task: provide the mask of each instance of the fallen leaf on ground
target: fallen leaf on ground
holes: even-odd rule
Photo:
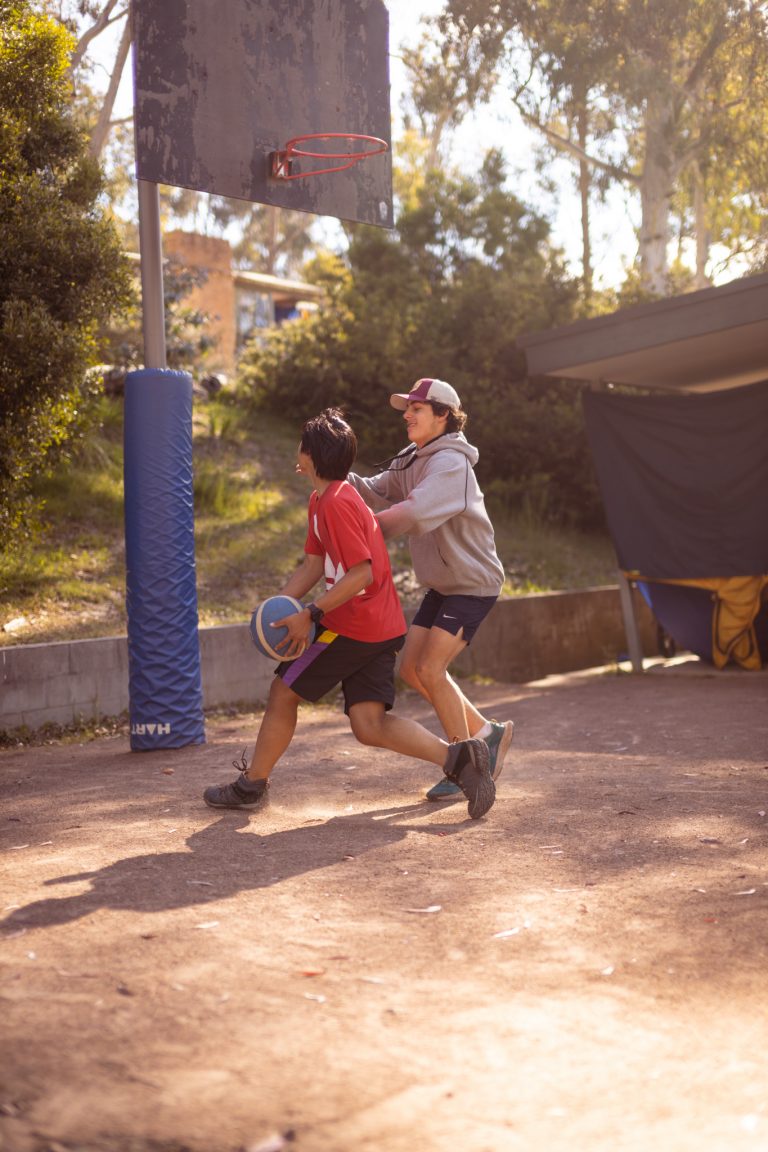
[[[263,1141],[257,1144],[248,1145],[245,1152],[281,1152],[286,1148],[287,1140],[281,1135],[276,1133]]]
[[[219,921],[208,921],[195,925],[196,929],[209,929],[217,927],[219,925]]]
[[[406,908],[405,911],[409,913],[420,914],[425,914],[436,913],[442,910],[442,906],[438,905],[432,905],[422,908]]]

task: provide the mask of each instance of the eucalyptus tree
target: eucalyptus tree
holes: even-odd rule
[[[768,35],[765,0],[573,0],[448,0],[440,23],[443,35],[464,41],[469,35],[508,84],[510,97],[526,121],[542,132],[548,143],[570,156],[586,169],[627,185],[637,193],[640,203],[638,253],[643,288],[655,295],[668,291],[670,224],[673,198],[683,191],[695,168],[740,171],[749,183],[748,142],[739,126],[760,117],[764,104]],[[591,117],[586,131],[579,131],[579,108]]]
[[[89,109],[89,154],[97,161],[102,155],[115,122],[113,118],[115,101],[127,62],[131,44],[130,0],[36,0],[35,7],[55,19],[74,36],[68,68],[68,73],[82,110]],[[107,88],[98,100],[94,100],[90,76],[92,65],[90,54],[97,39],[117,27],[121,30],[108,71],[109,78]]]
[[[402,58],[406,71],[409,87],[404,99],[404,126],[406,134],[415,133],[424,143],[423,164],[428,168],[436,166],[447,158],[442,151],[452,132],[458,127],[472,108],[480,101],[488,98],[497,79],[492,60],[473,35],[462,35],[462,28],[456,25],[453,36],[442,36],[439,20],[432,18],[422,20],[422,33],[415,47],[402,47]]]

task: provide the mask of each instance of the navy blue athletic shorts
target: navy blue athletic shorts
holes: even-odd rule
[[[383,702],[387,711],[393,707],[395,696],[395,660],[405,638],[401,636],[381,642],[365,642],[344,637],[322,628],[314,641],[305,652],[294,660],[281,662],[276,669],[276,674],[303,700],[314,703],[340,684],[344,695],[344,710],[347,715],[351,706],[366,702]]]
[[[437,627],[456,636],[463,628],[463,639],[468,645],[482,622],[498,599],[496,596],[486,597],[466,595],[444,595],[430,589],[426,594],[411,624],[427,629]]]

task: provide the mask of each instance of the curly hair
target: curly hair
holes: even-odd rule
[[[447,415],[446,429],[446,433],[462,432],[467,422],[467,415],[460,407],[458,408],[431,400],[423,401],[430,404],[436,416],[440,417],[444,415]]]

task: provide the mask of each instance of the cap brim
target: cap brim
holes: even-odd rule
[[[390,403],[393,408],[401,411],[405,411],[407,407],[409,399],[409,394],[392,394],[390,397]]]

